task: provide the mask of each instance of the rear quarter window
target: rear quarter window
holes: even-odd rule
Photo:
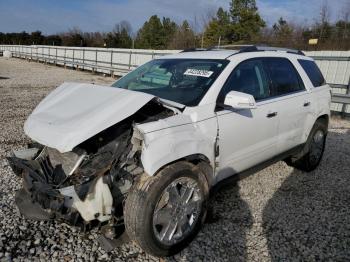
[[[320,70],[314,61],[308,60],[299,59],[298,61],[308,76],[312,83],[314,87],[318,87],[323,85],[325,84],[325,80]]]

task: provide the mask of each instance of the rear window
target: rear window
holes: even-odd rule
[[[299,59],[301,60],[298,60],[300,64],[301,65],[311,81],[314,87],[318,87],[323,85],[325,84],[325,80],[321,72],[318,67],[314,61]]]
[[[271,79],[273,84],[272,92],[272,96],[278,96],[285,95],[300,91],[305,90],[305,88],[299,75],[294,67],[288,59],[284,58],[265,58],[270,74]]]

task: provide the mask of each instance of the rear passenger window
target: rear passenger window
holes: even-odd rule
[[[314,61],[300,59],[298,61],[308,76],[312,83],[314,87],[318,87],[323,85],[325,84],[325,80],[320,70]]]
[[[288,59],[284,58],[266,58],[267,67],[268,67],[272,83],[272,95],[275,96],[285,95],[291,93],[297,92],[305,89],[304,85],[298,73],[292,64]]]
[[[255,99],[257,101],[268,98],[270,93],[268,77],[262,59],[252,59],[241,62],[232,72],[220,93],[217,101],[223,103],[226,96],[228,92],[232,91],[236,91],[252,95]]]

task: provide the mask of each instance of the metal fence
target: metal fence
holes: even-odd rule
[[[22,58],[31,61],[49,63],[79,69],[105,73],[113,75],[123,75],[144,63],[157,57],[178,52],[177,50],[151,50],[129,49],[95,48],[64,47],[44,46],[2,45],[0,46],[0,52],[6,50],[11,51],[13,57]]]
[[[129,49],[92,48],[70,47],[40,46],[6,45],[0,45],[0,53],[6,50],[11,51],[13,57],[22,58],[27,60],[47,63],[89,71],[106,73],[112,75],[123,75],[134,69],[140,65],[155,58],[168,54],[180,52],[182,50],[151,50]],[[308,56],[313,57],[320,68],[327,81],[332,88],[332,111],[350,114],[350,51],[314,51],[310,52],[305,52]]]
[[[325,78],[327,83],[329,83],[332,88],[332,101],[331,110],[334,112],[340,112],[344,114],[350,115],[350,51],[312,51],[310,52],[306,52],[306,56],[307,55],[314,58]]]

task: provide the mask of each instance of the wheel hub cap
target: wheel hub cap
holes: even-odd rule
[[[193,229],[201,212],[203,199],[203,195],[197,183],[194,179],[186,177],[177,179],[167,186],[160,197],[153,214],[153,229],[156,237],[162,244],[171,245],[178,243],[189,235]]]
[[[325,141],[325,136],[323,131],[319,130],[314,134],[313,139],[310,148],[310,161],[313,163],[317,163],[320,159],[322,155],[323,150]]]

